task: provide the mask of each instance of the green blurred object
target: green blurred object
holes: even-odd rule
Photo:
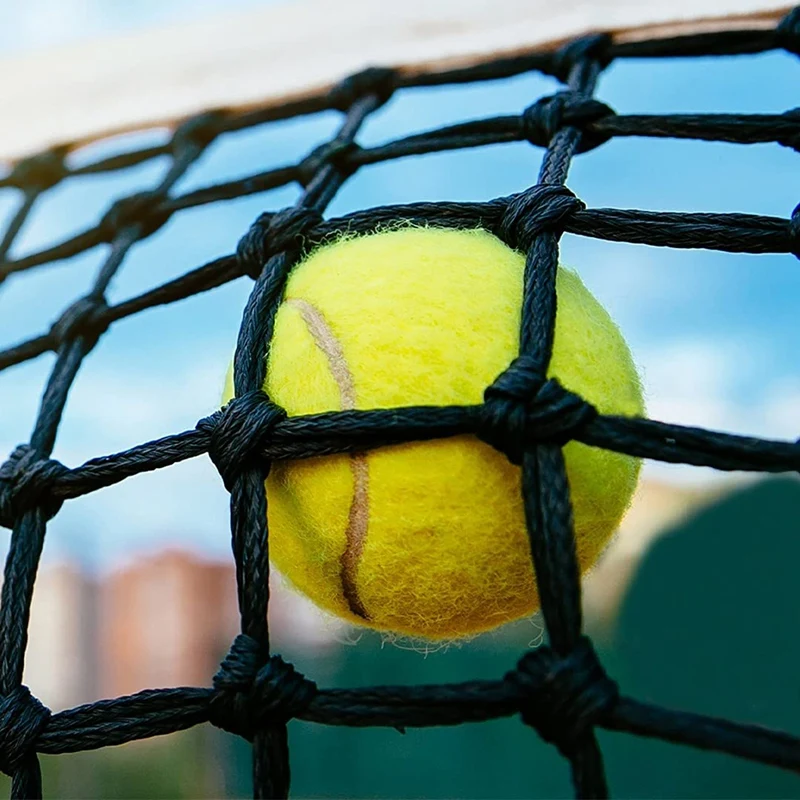
[[[796,735],[800,730],[800,644],[797,638],[800,603],[797,568],[800,563],[800,481],[782,478],[763,481],[726,498],[658,541],[644,560],[628,593],[618,621],[614,659],[620,670],[615,676],[625,694],[671,707],[782,729]],[[617,797],[787,798],[800,796],[800,776],[731,757],[618,734],[600,734],[612,792]]]
[[[409,728],[404,735],[393,729],[337,729],[295,722],[291,728],[292,746],[293,793],[298,796],[409,798],[413,797],[552,797],[570,794],[568,768],[556,752],[514,718],[453,727],[419,729]],[[419,653],[388,646],[381,648],[379,637],[368,636],[355,647],[346,649],[337,685],[406,684],[434,683],[496,677],[513,667],[520,652],[524,652],[530,636],[512,641],[505,637],[483,637],[471,643],[425,657]]]
[[[618,622],[614,644],[597,642],[602,660],[625,694],[673,707],[800,732],[800,646],[794,636],[800,609],[796,572],[800,559],[800,481],[782,479],[765,481],[726,497],[665,535],[647,555],[625,599]],[[556,798],[573,796],[567,763],[516,718],[453,728],[409,730],[404,736],[392,730],[328,728],[296,722],[291,725],[293,792],[296,797]],[[800,797],[800,778],[791,773],[726,756],[620,734],[600,733],[613,797],[732,798]],[[341,650],[336,679],[320,685],[354,686],[374,684],[447,682],[503,675],[523,652],[531,636],[505,635],[482,637],[469,644],[427,657],[381,644],[375,637],[364,637],[357,646]],[[242,747],[239,762],[246,775],[250,754]],[[315,678],[314,664],[298,664]]]

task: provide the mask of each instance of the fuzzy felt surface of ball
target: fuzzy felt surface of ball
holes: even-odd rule
[[[292,585],[322,608],[361,626],[432,640],[456,639],[535,613],[539,605],[523,511],[520,469],[489,445],[470,435],[394,446],[353,454],[274,463],[266,484],[271,560]],[[266,393],[291,416],[345,409],[369,409],[424,405],[469,405],[482,403],[484,391],[518,354],[525,257],[486,231],[408,227],[343,239],[316,249],[301,261],[289,276],[267,356]],[[639,416],[644,412],[641,385],[628,346],[615,323],[574,272],[559,267],[556,286],[558,305],[552,360],[548,374],[607,414]],[[631,500],[641,466],[637,459],[571,442],[564,449],[581,571],[589,570],[609,542]],[[225,401],[233,394],[229,375]]]

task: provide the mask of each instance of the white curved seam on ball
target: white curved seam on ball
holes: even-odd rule
[[[369,471],[366,453],[353,453],[350,459],[353,482],[353,493],[345,536],[345,548],[341,558],[342,568],[341,576],[343,593],[353,613],[367,620],[368,616],[359,596],[356,575],[366,539],[369,520]],[[287,305],[296,309],[303,320],[315,344],[325,356],[329,369],[339,391],[342,410],[355,410],[356,396],[353,376],[347,364],[342,346],[321,311],[308,301],[298,298],[292,298],[285,301]]]

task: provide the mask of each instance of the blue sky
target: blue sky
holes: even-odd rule
[[[800,326],[796,323],[800,288],[800,265],[794,257],[719,254],[606,243],[566,235],[562,250],[562,262],[576,269],[621,325],[645,379],[650,414],[655,418],[751,434],[796,438],[800,431]],[[189,427],[215,408],[250,283],[245,279],[204,295],[115,324],[86,362],[73,390],[54,455],[69,465]],[[576,159],[569,186],[592,207],[635,207],[653,210],[743,212],[788,216],[797,202],[800,167],[796,154],[777,145],[742,146],[662,140],[618,139]],[[50,552],[76,551],[104,562],[173,538],[219,554],[228,552],[227,497],[207,459],[198,459],[68,503],[52,524]],[[675,112],[781,112],[797,105],[798,59],[781,53],[753,57],[615,63],[603,77],[597,95],[620,113]],[[483,200],[521,190],[536,178],[542,152],[524,143],[406,159],[365,169],[348,182],[329,210],[331,215],[380,204],[429,200]],[[88,37],[265,3],[257,0],[140,0],[136,3],[81,0],[31,0],[0,9],[0,57]],[[134,248],[108,296],[116,303],[230,251],[258,213],[293,203],[299,189],[290,188],[178,214],[160,233]],[[556,89],[554,80],[525,75],[513,80],[449,89],[414,90],[399,95],[368,122],[359,140],[365,146],[413,132],[476,117],[519,112],[535,99]],[[340,114],[330,113],[221,137],[176,188],[177,192],[297,160],[333,133]],[[82,256],[19,276],[0,288],[0,348],[41,332],[90,284],[105,252],[98,248]],[[95,223],[114,197],[153,186],[167,165],[162,160],[122,173],[69,182],[51,192],[19,239],[14,253],[19,256]],[[17,443],[27,439],[52,356],[0,373],[0,459]],[[79,162],[139,142],[160,140],[165,133],[159,131],[92,146],[74,156]],[[677,481],[711,480],[705,470],[650,466],[647,474]],[[0,214],[7,216],[17,199],[12,192],[0,193]]]

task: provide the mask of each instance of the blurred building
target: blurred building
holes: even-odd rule
[[[99,661],[98,656],[97,621],[99,588],[95,580],[74,562],[43,566],[36,580],[31,611],[24,680],[38,698],[52,709],[57,710],[88,702],[98,697]]]
[[[130,694],[145,688],[158,688],[184,685],[207,686],[237,631],[235,579],[231,566],[225,562],[208,561],[183,550],[166,550],[137,560],[109,574],[104,580],[101,592],[101,613],[99,630],[102,694],[109,697]]]
[[[222,561],[208,560],[188,551],[173,549],[158,552],[136,560],[106,576],[101,587],[99,639],[101,685],[103,697],[129,694],[145,688],[180,686],[209,686],[219,664],[239,630],[239,623],[234,566],[232,560]],[[338,623],[326,618],[308,602],[285,586],[279,576],[273,574],[271,580],[270,626],[273,648],[278,649],[287,644],[316,651],[337,641]]]

